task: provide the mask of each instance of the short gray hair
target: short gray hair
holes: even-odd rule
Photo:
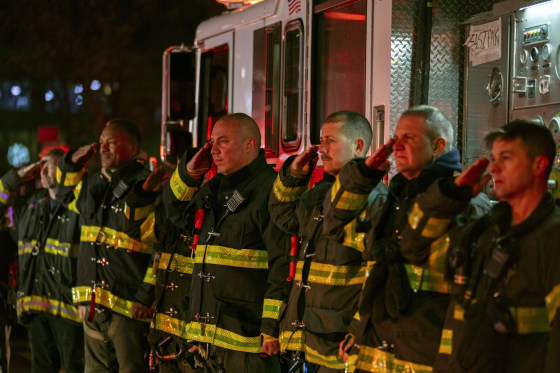
[[[425,118],[427,136],[431,141],[439,137],[444,138],[446,141],[445,151],[447,152],[456,148],[456,141],[454,128],[450,121],[435,107],[427,105],[420,105],[418,106],[414,106],[402,113],[401,118],[408,116],[415,116]]]

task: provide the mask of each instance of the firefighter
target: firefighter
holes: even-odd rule
[[[165,372],[185,372],[187,364],[195,366],[194,354],[188,352],[192,345],[186,341],[186,329],[192,272],[194,262],[193,251],[191,247],[193,240],[194,216],[189,219],[191,223],[188,230],[180,230],[167,219],[163,204],[157,203],[167,178],[164,167],[157,167],[145,181],[140,181],[129,193],[126,198],[126,210],[125,233],[132,237],[154,245],[155,255],[153,270],[156,276],[154,314],[148,338],[150,345],[150,367],[152,371]],[[196,149],[189,149],[191,157]],[[146,227],[154,227],[147,231]]]
[[[468,285],[462,300],[467,307],[464,315],[466,326],[457,357],[465,372],[557,372],[560,365],[560,328],[558,310],[560,303],[560,252],[557,247],[560,237],[560,210],[556,205],[553,196],[547,192],[547,182],[556,154],[556,146],[551,134],[545,127],[525,120],[516,120],[487,135],[486,142],[491,151],[488,169],[491,173],[494,181],[494,192],[501,202],[495,205],[487,216],[472,224],[465,231],[469,236],[466,249],[473,257]],[[476,191],[488,180],[483,173],[489,160],[482,159],[465,172],[465,183]]]
[[[72,289],[76,281],[76,268],[79,244],[79,216],[56,201],[56,166],[59,159],[64,156],[65,152],[62,147],[46,148],[40,162],[17,170],[12,170],[2,177],[0,184],[3,193],[16,191],[27,180],[32,179],[40,168],[41,189],[36,192],[21,206],[16,206],[17,224],[19,281],[16,291],[18,320],[27,327],[31,352],[32,372],[58,372],[62,368],[67,372],[82,372],[84,367],[83,333],[77,307],[72,304]],[[8,208],[7,201],[2,200],[2,208]]]
[[[84,317],[85,344],[85,372],[112,371],[118,367],[119,372],[147,372],[147,364],[144,358],[147,348],[147,334],[152,305],[155,279],[151,271],[152,246],[129,237],[123,231],[125,215],[125,197],[133,185],[147,177],[149,173],[144,166],[147,157],[140,147],[141,135],[135,124],[125,119],[114,119],[107,123],[100,136],[100,146],[101,170],[90,174],[84,174],[84,166],[96,154],[96,143],[89,144],[70,152],[59,162],[57,176],[58,182],[57,197],[81,216],[81,233],[77,285],[73,290],[73,302],[79,305],[80,315]]]
[[[356,233],[341,244],[323,237],[323,202],[325,195],[332,185],[340,169],[353,158],[366,155],[372,140],[371,126],[365,117],[353,111],[340,111],[329,115],[321,129],[320,145],[314,145],[299,155],[288,158],[284,163],[275,182],[270,196],[269,209],[273,221],[288,234],[301,238],[301,248],[297,257],[297,267],[290,296],[280,322],[280,345],[282,351],[299,351],[303,356],[294,355],[292,364],[300,364],[303,357],[307,363],[309,372],[345,371],[346,365],[338,353],[339,342],[344,338],[351,320],[356,312],[359,293],[366,274],[366,266],[362,266],[363,234]],[[320,152],[325,172],[323,179],[310,190],[308,187],[312,172],[318,160]],[[370,196],[370,203],[379,206],[387,195],[385,184],[379,183],[377,188]]]
[[[255,121],[245,114],[236,113],[221,117],[213,128],[210,141],[187,163],[181,160],[182,167],[178,167],[164,188],[163,199],[170,219],[183,230],[187,228],[193,213],[202,209],[205,215],[196,248],[189,307],[190,315],[185,337],[195,343],[206,371],[245,372],[279,372],[278,352],[278,318],[280,305],[287,294],[287,274],[288,239],[271,221],[267,210],[268,198],[276,173],[266,162],[261,145],[260,131]],[[209,169],[212,159],[217,168],[217,175],[201,186],[203,174]]]
[[[378,182],[387,167],[387,157],[393,152],[398,173],[390,180],[388,200],[379,211],[369,212],[369,227],[366,238],[367,244],[363,259],[376,261],[364,284],[359,303],[359,318],[349,339],[340,344],[340,353],[345,356],[354,346],[360,348],[356,368],[360,372],[383,371],[399,372],[404,371],[429,372],[439,358],[449,360],[445,349],[447,340],[442,344],[442,333],[450,300],[451,284],[446,279],[448,241],[459,229],[456,221],[480,215],[489,208],[489,200],[483,196],[473,198],[467,205],[455,203],[440,190],[441,186],[453,181],[453,175],[461,170],[459,154],[455,147],[453,126],[435,107],[418,105],[404,112],[397,123],[393,139],[367,159],[350,161],[339,173],[340,188],[332,188],[325,198],[325,233],[339,238],[343,237],[346,222],[359,214],[364,206],[364,198]]]

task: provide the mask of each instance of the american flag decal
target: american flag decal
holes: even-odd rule
[[[295,13],[299,13],[301,10],[301,4],[300,0],[288,0],[288,3],[289,15],[291,15]]]

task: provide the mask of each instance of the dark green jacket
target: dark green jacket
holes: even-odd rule
[[[96,291],[95,304],[131,318],[130,310],[134,301],[149,307],[153,302],[153,286],[155,279],[151,271],[152,245],[136,240],[123,232],[125,214],[132,214],[138,217],[147,217],[146,209],[139,211],[125,209],[125,196],[132,186],[147,177],[148,172],[141,163],[134,160],[125,163],[115,171],[110,180],[100,171],[85,175],[83,167],[72,163],[71,158],[72,151],[59,161],[57,173],[57,198],[71,210],[80,214],[81,233],[77,284],[73,291],[73,302],[85,305],[90,304],[93,287]],[[143,235],[153,234],[153,227],[147,226]]]
[[[269,209],[273,221],[287,233],[301,239],[296,273],[289,299],[280,320],[280,342],[282,351],[291,350],[304,352],[307,361],[334,369],[345,369],[345,363],[338,354],[339,343],[344,339],[351,321],[357,311],[358,297],[366,275],[367,267],[362,260],[364,234],[355,231],[356,223],[349,227],[354,233],[349,239],[341,243],[325,237],[323,233],[323,201],[327,192],[335,182],[335,178],[326,174],[323,180],[310,189],[308,187],[311,174],[304,178],[293,178],[288,171],[295,156],[288,159],[281,168],[270,196]],[[370,202],[378,206],[382,203],[387,193],[386,186],[380,182],[379,187],[371,193]]]
[[[153,348],[157,347],[163,340],[170,336],[179,337],[178,343],[186,342],[186,327],[188,320],[188,308],[190,300],[190,289],[194,257],[190,258],[193,251],[189,248],[192,241],[192,231],[182,231],[167,219],[164,205],[158,202],[159,194],[147,192],[142,189],[143,180],[130,191],[126,198],[126,204],[128,208],[133,208],[138,211],[145,208],[150,211],[147,218],[134,219],[133,215],[127,215],[124,232],[131,237],[146,243],[154,245],[154,266],[156,279],[155,290],[154,315],[149,339]],[[142,236],[146,226],[153,227],[153,235]]]
[[[463,354],[471,364],[462,364],[468,372],[511,372],[557,372],[560,365],[560,321],[558,311],[560,304],[560,251],[558,245],[560,241],[560,210],[551,194],[547,192],[530,216],[517,225],[511,225],[511,207],[505,202],[498,203],[482,221],[481,229],[470,240],[473,259],[470,288],[474,287],[474,300],[465,311],[466,324],[464,341],[459,347],[459,354]],[[493,279],[487,274],[496,272],[498,253],[506,253],[510,257],[501,276]],[[496,331],[495,324],[500,324],[502,333]]]
[[[376,262],[364,286],[359,303],[360,320],[354,330],[361,344],[357,365],[361,371],[372,371],[374,366],[399,367],[427,373],[440,357],[447,359],[442,348],[442,333],[450,303],[451,283],[446,277],[449,242],[458,229],[455,218],[459,214],[469,217],[481,215],[491,207],[486,197],[476,197],[469,205],[470,196],[458,204],[439,190],[440,182],[453,181],[453,174],[461,170],[458,151],[452,151],[437,158],[435,162],[425,168],[418,177],[409,181],[398,173],[390,182],[388,199],[380,210],[367,214],[371,224],[366,237],[366,249],[364,259]],[[367,168],[362,160],[351,162],[342,169],[339,177],[341,187],[325,198],[325,230],[329,236],[344,239],[344,224],[359,214],[364,206],[352,203],[371,191],[380,179],[379,172]],[[438,194],[437,198],[429,197],[434,193]],[[432,186],[435,191],[427,193]]]
[[[18,318],[25,324],[33,314],[44,313],[58,316],[77,323],[81,322],[78,316],[77,308],[72,304],[72,288],[76,282],[76,270],[79,242],[79,216],[62,205],[51,199],[46,189],[40,189],[31,196],[24,205],[18,207],[14,213],[18,216],[17,223],[19,280],[16,293]],[[16,172],[12,170],[2,177],[0,187],[2,193],[17,190],[23,182],[18,176]],[[8,205],[1,203],[0,209],[7,209]]]
[[[263,150],[252,163],[229,175],[218,174],[200,187],[202,181],[188,177],[185,167],[178,167],[164,189],[163,199],[170,219],[182,229],[187,229],[192,222],[192,217],[197,208],[205,208],[206,214],[195,256],[190,301],[190,321],[187,327],[187,338],[233,350],[255,353],[261,352],[260,333],[278,337],[278,316],[280,305],[287,294],[288,258],[288,238],[271,221],[267,209],[269,195],[276,172],[266,162]],[[235,190],[245,199],[232,213],[225,207],[229,199],[233,197]]]

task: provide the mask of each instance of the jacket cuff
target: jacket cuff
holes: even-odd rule
[[[441,178],[439,181],[439,185],[441,193],[446,196],[450,198],[455,200],[466,201],[470,200],[472,196],[472,186],[468,185],[462,186],[457,186],[452,178]]]
[[[126,197],[126,202],[129,206],[134,207],[140,207],[147,206],[153,204],[156,200],[160,193],[156,192],[146,191],[142,188],[144,182],[143,180],[135,184],[133,188]]]
[[[279,175],[283,185],[287,187],[294,187],[308,185],[313,171],[312,169],[308,171],[307,175],[301,178],[292,176],[290,171],[291,165],[295,159],[297,155],[293,155],[288,158],[284,163],[279,171]]]

